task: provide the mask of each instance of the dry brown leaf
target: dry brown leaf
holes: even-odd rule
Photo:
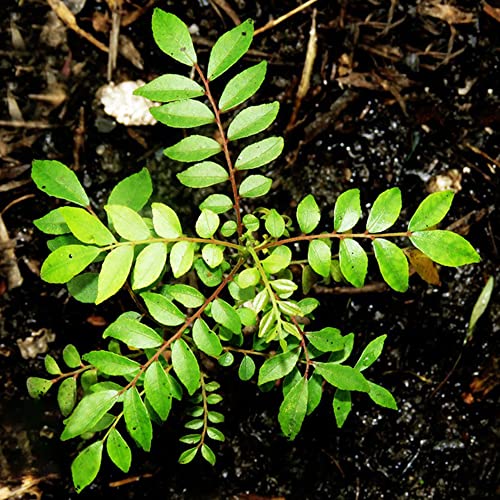
[[[425,15],[439,19],[451,25],[456,24],[466,24],[475,22],[476,18],[474,14],[470,12],[466,12],[452,5],[446,3],[442,3],[438,0],[430,0],[424,2],[417,7],[420,14]]]
[[[432,285],[440,285],[441,283],[437,267],[435,263],[426,256],[419,250],[415,248],[408,248],[404,250],[410,262],[412,268],[409,272],[415,271],[423,280]]]

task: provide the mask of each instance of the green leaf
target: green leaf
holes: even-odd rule
[[[182,234],[182,228],[178,217],[175,211],[170,207],[162,203],[152,203],[152,218],[155,231],[161,237],[169,239],[174,239],[180,237]]]
[[[71,413],[76,403],[77,395],[77,386],[75,378],[69,377],[62,381],[59,387],[57,397],[59,407],[62,415],[66,417]]]
[[[176,301],[188,308],[196,308],[201,306],[205,303],[205,298],[201,292],[195,288],[191,286],[182,284],[175,284],[168,287],[168,294]]]
[[[194,444],[198,443],[201,439],[201,435],[199,434],[187,434],[178,439],[180,440],[179,441],[186,444]]]
[[[278,418],[282,432],[288,439],[293,440],[299,432],[307,412],[308,392],[308,383],[306,378],[304,376],[289,392],[284,399],[280,407]]]
[[[283,218],[275,209],[271,209],[267,215],[265,222],[265,226],[270,235],[275,238],[278,238],[282,236],[285,230],[285,222]]]
[[[415,232],[409,237],[414,246],[420,250],[432,260],[437,263],[445,266],[456,267],[480,261],[480,256],[475,250],[469,242],[459,235],[450,231],[442,230],[431,230],[427,231]]]
[[[237,106],[252,96],[260,87],[264,80],[267,68],[267,61],[261,61],[261,62],[248,68],[231,79],[224,89],[219,102],[219,107],[221,111],[226,111]]]
[[[472,311],[467,331],[466,341],[470,340],[470,339],[475,328],[476,324],[479,319],[484,313],[490,301],[494,287],[494,277],[490,276],[475,304]]]
[[[210,54],[207,73],[207,78],[212,81],[214,80],[237,62],[247,51],[253,38],[253,33],[254,29],[252,20],[247,20],[224,34],[215,42]]]
[[[266,272],[271,274],[275,274],[282,270],[287,268],[291,261],[292,251],[287,247],[283,245],[276,248],[269,256],[264,259],[261,263],[263,267]]]
[[[253,286],[257,285],[260,281],[261,277],[258,269],[254,268],[248,268],[239,273],[237,277],[237,282],[239,286],[243,289]]]
[[[180,456],[178,460],[179,464],[187,464],[191,462],[195,457],[197,453],[198,449],[198,447],[194,447],[192,448],[187,450],[183,452]]]
[[[273,161],[281,154],[284,145],[284,141],[282,137],[270,137],[250,145],[243,149],[238,156],[234,166],[238,170],[247,170],[257,168],[267,164]]]
[[[48,283],[66,283],[86,268],[89,264],[93,262],[100,252],[99,248],[93,246],[73,245],[69,245],[58,248],[50,254],[44,262],[41,269],[41,278]]]
[[[75,207],[61,207],[58,212],[63,216],[66,223],[76,238],[82,242],[99,246],[105,246],[117,242],[112,234],[96,216],[92,215],[84,209]]]
[[[80,367],[81,363],[81,359],[78,351],[74,345],[68,343],[63,350],[63,359],[67,366],[71,368],[76,368]]]
[[[164,74],[154,79],[141,87],[136,89],[132,94],[144,97],[153,101],[166,102],[199,97],[205,94],[204,89],[197,83],[193,80],[184,76],[176,74]]]
[[[105,205],[104,208],[108,215],[112,223],[114,228],[119,235],[125,239],[131,241],[139,241],[147,239],[151,237],[149,229],[142,217],[135,211],[123,205]]]
[[[65,422],[65,428],[61,436],[61,440],[64,441],[78,436],[94,428],[105,414],[112,408],[117,401],[119,394],[117,390],[107,390],[86,395],[79,403],[69,418]]]
[[[202,210],[200,215],[198,218],[195,226],[196,232],[200,237],[205,238],[211,238],[217,230],[219,226],[220,222],[219,216],[210,210],[206,209]]]
[[[168,157],[176,161],[189,162],[201,161],[214,155],[220,152],[222,149],[221,145],[216,141],[208,137],[197,135],[193,135],[185,138],[176,144],[164,150],[164,154]]]
[[[338,428],[342,428],[351,410],[352,406],[351,399],[351,395],[350,391],[345,390],[337,389],[334,396],[333,403],[334,414]]]
[[[422,201],[411,219],[408,227],[409,231],[421,231],[432,227],[439,223],[445,216],[449,210],[454,197],[454,191],[443,191],[430,194]]]
[[[75,237],[71,234],[64,235],[58,236],[52,239],[47,241],[47,246],[50,251],[54,251],[59,248],[63,246],[74,244],[78,245],[82,243]]]
[[[227,367],[231,366],[233,364],[234,360],[234,355],[229,351],[227,351],[218,358],[218,362],[220,366]]]
[[[299,226],[301,230],[304,234],[309,234],[318,226],[321,216],[320,210],[317,204],[313,195],[309,194],[299,203],[297,207],[297,211],[296,215]]]
[[[251,379],[255,372],[256,368],[255,363],[251,357],[247,355],[245,355],[242,360],[238,370],[238,374],[239,378],[243,381],[247,381]]]
[[[366,346],[354,368],[360,372],[364,370],[373,364],[378,358],[382,352],[385,340],[387,337],[387,335],[382,335],[371,341],[367,346]]]
[[[322,379],[320,376],[313,374],[308,381],[308,394],[307,411],[307,415],[312,414],[319,404],[321,400],[323,392],[322,383]]]
[[[188,28],[184,22],[174,15],[166,12],[158,8],[155,8],[152,19],[152,24],[153,36],[158,47],[169,56],[181,63],[192,67],[197,61],[196,54]]]
[[[307,332],[307,339],[314,347],[323,352],[333,352],[338,351],[343,349],[345,344],[345,340],[338,329],[330,327],[326,327],[319,331],[315,332]]]
[[[210,439],[223,442],[224,440],[225,442],[225,437],[223,433],[219,430],[213,427],[207,427],[207,434]]]
[[[158,279],[163,271],[166,263],[167,253],[167,246],[163,243],[159,242],[147,245],[138,255],[135,264],[132,274],[132,289],[137,290],[148,287]]]
[[[326,278],[329,276],[330,272],[331,250],[329,245],[324,241],[320,239],[316,239],[311,241],[310,241],[308,249],[308,261],[312,269],[318,274]]]
[[[383,238],[376,238],[372,243],[376,259],[378,263],[382,276],[392,289],[399,292],[404,292],[408,289],[409,269],[407,258],[401,249],[393,243]]]
[[[102,265],[98,280],[98,291],[95,303],[99,304],[119,291],[125,283],[129,274],[132,264],[134,256],[134,248],[130,245],[126,245],[115,248],[107,255]]]
[[[60,162],[53,160],[34,160],[32,170],[32,178],[38,188],[42,191],[51,196],[69,201],[81,206],[86,207],[90,205],[89,200],[83,188],[74,172]]]
[[[209,268],[202,258],[198,258],[194,264],[194,268],[198,277],[203,283],[205,285],[209,287],[214,287],[218,285],[222,282],[222,271],[220,267],[213,269]],[[208,246],[210,245],[205,245],[203,252]]]
[[[240,317],[233,308],[225,301],[217,297],[212,304],[211,314],[213,318],[217,323],[222,325],[233,333],[239,336],[242,327]]]
[[[286,295],[286,299],[299,287],[294,281],[287,279],[278,279],[270,281],[270,285],[276,292],[278,294],[282,297]]]
[[[367,272],[368,260],[366,253],[358,242],[349,238],[347,238],[340,241],[339,261],[341,271],[346,280],[354,286],[359,288],[363,286]]]
[[[207,415],[210,422],[215,424],[224,422],[224,415],[218,412],[214,411],[209,411]]]
[[[29,395],[33,398],[37,399],[44,395],[52,386],[52,382],[53,381],[37,377],[29,377],[27,380],[27,388]]]
[[[49,354],[47,354],[44,359],[44,365],[47,372],[52,375],[58,375],[62,373],[55,359]]]
[[[129,471],[132,458],[132,454],[129,446],[125,440],[116,428],[113,428],[108,437],[106,443],[106,448],[108,455],[114,464],[121,470],[126,473]]]
[[[98,370],[107,375],[116,376],[128,375],[136,372],[140,369],[141,365],[137,362],[124,356],[107,351],[91,351],[83,356],[83,359],[97,368]]]
[[[268,193],[270,189],[272,184],[272,180],[262,175],[251,175],[244,179],[239,188],[239,193],[241,197],[254,198],[262,196]]]
[[[338,232],[344,232],[353,228],[359,220],[361,216],[360,195],[359,189],[351,189],[346,191],[339,196],[336,202],[334,210],[334,230]]]
[[[349,366],[346,366],[335,363],[316,363],[316,372],[320,375],[329,383],[335,387],[343,390],[367,392],[369,391],[369,387],[368,382],[360,372],[360,371]]]
[[[256,106],[252,106],[245,109],[238,113],[230,124],[228,130],[228,139],[232,141],[254,135],[268,128],[274,122],[279,110],[279,104],[276,100],[275,102]]]
[[[193,339],[197,347],[207,355],[218,357],[222,352],[222,346],[218,336],[210,329],[204,320],[198,318],[193,325],[193,334],[192,332]]]
[[[88,272],[76,276],[67,283],[68,290],[71,296],[80,302],[85,303],[95,303],[97,296],[98,278],[100,274],[92,272]]]
[[[174,277],[177,278],[187,273],[191,268],[193,264],[195,244],[188,241],[179,241],[174,244],[171,250],[170,257],[170,263]]]
[[[40,218],[33,221],[34,225],[41,231],[47,234],[60,235],[69,233],[71,231],[66,222],[62,214],[61,209],[66,207],[62,207],[51,211],[44,216]]]
[[[146,407],[143,402],[136,387],[132,387],[125,392],[123,404],[123,410],[126,427],[130,435],[139,446],[145,451],[150,451],[152,436],[152,426],[149,414]]]
[[[193,395],[200,385],[200,369],[196,358],[189,347],[183,339],[178,339],[173,343],[172,350],[172,364],[175,372],[179,379],[186,388],[189,395]]]
[[[184,323],[185,319],[185,314],[176,307],[168,298],[161,294],[150,292],[143,292],[141,295],[149,312],[153,318],[161,324],[167,326],[176,326]]]
[[[97,441],[82,450],[72,463],[71,467],[73,483],[76,491],[79,493],[86,487],[92,483],[96,477],[100,469],[102,460],[103,442],[101,441]]]
[[[150,112],[157,121],[173,128],[192,128],[212,123],[216,120],[214,115],[207,105],[199,101],[191,99],[184,99],[177,101],[171,102],[158,107],[154,107],[150,108]]]
[[[369,386],[369,390],[368,394],[373,401],[380,406],[382,406],[391,409],[398,410],[397,403],[392,395],[388,390],[383,387],[372,382],[368,382]]]
[[[222,225],[220,230],[222,235],[225,237],[229,237],[233,235],[237,230],[237,225],[235,221],[233,220],[228,220]]]
[[[379,233],[389,228],[395,223],[399,216],[402,205],[401,193],[400,189],[395,187],[382,192],[375,201],[371,209],[366,226],[366,230],[370,233]]]
[[[211,244],[205,244],[202,249],[202,257],[204,261],[210,268],[214,268],[218,266],[224,261],[224,257],[223,253],[225,248],[219,245]]]
[[[262,385],[269,382],[282,378],[292,371],[297,363],[300,354],[298,349],[290,350],[267,359],[263,364],[259,370],[258,385]]]
[[[142,170],[125,178],[116,185],[111,192],[107,204],[110,205],[123,205],[135,211],[140,211],[147,203],[152,193],[152,184],[149,172],[145,167]]]
[[[159,361],[155,361],[148,368],[145,373],[144,383],[144,387],[147,399],[160,418],[164,421],[168,418],[172,403],[172,396],[170,388],[170,384],[164,369]]]
[[[182,184],[188,187],[195,188],[202,188],[221,183],[229,179],[229,175],[223,167],[213,162],[207,161],[192,166],[182,172],[177,174],[177,177]]]
[[[203,457],[206,461],[212,465],[215,465],[216,459],[215,455],[211,448],[207,445],[204,442],[201,447],[201,453]]]
[[[163,342],[162,337],[155,332],[152,328],[142,324],[135,319],[131,319],[126,317],[121,317],[106,328],[103,334],[103,338],[111,337],[121,341],[130,346],[142,349],[159,347]]]
[[[200,205],[199,207],[201,210],[208,209],[218,214],[224,213],[233,208],[233,203],[231,199],[227,195],[219,194],[212,194],[205,199]]]

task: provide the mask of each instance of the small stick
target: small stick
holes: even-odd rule
[[[270,21],[262,27],[254,31],[254,36],[258,35],[268,30],[273,28],[279,24],[284,21],[313,4],[317,2],[317,0],[308,0],[307,2],[301,5],[290,11],[286,14],[282,16],[277,19]]]

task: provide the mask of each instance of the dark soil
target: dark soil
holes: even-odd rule
[[[498,496],[498,341],[500,310],[496,291],[470,342],[463,346],[470,313],[489,275],[499,280],[496,202],[500,151],[498,128],[499,17],[494,2],[318,0],[317,7],[318,51],[309,91],[286,138],[286,153],[272,166],[276,187],[270,203],[291,214],[302,196],[312,191],[328,213],[340,191],[359,186],[367,206],[385,188],[398,185],[404,193],[405,221],[435,183],[456,181],[457,196],[445,226],[465,217],[458,228],[481,253],[482,263],[460,269],[441,268],[441,286],[431,286],[412,276],[409,293],[317,294],[324,303],[317,323],[356,332],[357,353],[373,337],[387,332],[386,350],[369,375],[394,392],[400,411],[381,410],[362,397],[354,399],[354,410],[342,430],[336,429],[328,394],[293,443],[281,437],[276,418],[281,396],[276,392],[260,393],[254,383],[238,382],[234,367],[213,374],[223,384],[226,442],[216,449],[218,461],[214,469],[198,460],[187,466],[177,465],[181,424],[174,413],[163,428],[156,427],[152,453],[135,452],[129,483],[114,485],[124,477],[105,460],[99,479],[78,498],[158,498],[187,499],[231,498],[344,499],[415,498],[438,499],[491,498]],[[6,278],[0,277],[0,498],[23,483],[41,481],[23,496],[31,499],[37,486],[45,498],[74,498],[69,469],[77,444],[59,442],[62,425],[54,395],[36,402],[27,396],[24,382],[29,375],[43,376],[43,355],[23,360],[17,342],[44,328],[56,334],[48,350],[57,357],[69,341],[84,350],[99,344],[103,326],[131,305],[125,293],[102,307],[85,306],[70,299],[64,288],[43,283],[35,272],[47,254],[44,238],[31,223],[56,205],[36,190],[26,169],[34,158],[53,158],[74,166],[97,208],[118,180],[146,165],[157,183],[155,197],[178,206],[187,221],[192,216],[193,197],[175,182],[176,167],[160,154],[181,135],[163,127],[124,127],[105,115],[94,95],[106,81],[107,55],[68,29],[66,42],[52,47],[39,39],[51,8],[42,0],[3,0],[1,8],[0,52],[1,100],[0,123],[16,119],[37,123],[25,127],[0,126],[0,211],[12,241],[24,283],[10,290]],[[269,62],[268,79],[255,102],[281,101],[281,112],[272,132],[280,135],[289,123],[304,62],[312,14],[312,7],[256,37],[252,48],[262,54],[251,54],[241,65],[265,57]],[[120,56],[113,81],[149,79],[162,73],[181,70],[153,46],[149,11],[121,31],[130,38],[145,61],[142,71]],[[210,41],[234,25],[226,14],[219,18],[210,2],[202,0],[156,2],[199,28],[198,48]],[[293,9],[298,1],[228,1],[242,20],[251,16],[259,27]],[[91,22],[108,11],[104,1],[88,0],[76,19],[82,28],[105,42],[108,34],[96,32]],[[377,270],[370,268],[370,281],[378,281]],[[52,101],[35,97],[41,94],[52,94]],[[54,102],[58,90],[66,99]]]

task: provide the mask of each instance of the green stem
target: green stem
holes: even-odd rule
[[[78,369],[71,372],[65,373],[62,374],[55,378],[51,380],[52,384],[58,383],[59,381],[63,379],[68,378],[71,376],[76,376],[92,368],[92,366],[90,365],[85,365]]]
[[[243,227],[241,219],[240,206],[240,198],[238,193],[238,189],[235,176],[235,170],[233,166],[228,146],[229,141],[226,135],[220,116],[220,111],[211,92],[209,82],[198,64],[195,64],[195,68],[203,83],[205,88],[206,95],[213,109],[222,144],[223,149],[226,161],[229,171],[229,176],[233,194],[234,204],[234,209],[236,214],[237,224],[237,230],[239,238],[241,238],[243,233]]]
[[[346,234],[334,232],[309,235],[302,235],[298,236],[262,244],[256,247],[254,251],[261,251],[265,249],[292,243],[303,241],[309,241],[317,239],[330,239],[334,238],[342,240],[351,238],[364,239],[388,238],[403,237],[410,237],[412,233],[411,231],[390,233],[372,234],[366,232],[364,233],[359,233]]]
[[[201,393],[203,405],[203,427],[200,440],[197,446],[198,450],[204,443],[207,431],[208,425],[208,407],[206,390],[204,378],[205,374],[201,372],[200,382],[201,388]]]
[[[270,354],[252,350],[235,348],[230,346],[226,346],[222,349],[227,352],[231,351],[247,355],[261,356],[264,357],[270,357]]]

